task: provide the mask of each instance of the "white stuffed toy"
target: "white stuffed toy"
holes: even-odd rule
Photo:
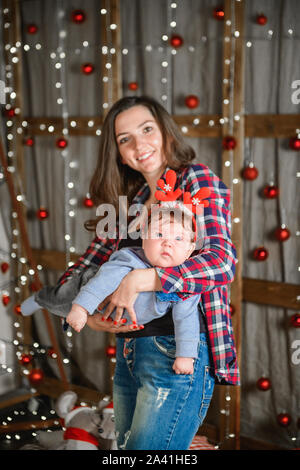
[[[63,424],[64,430],[49,432],[41,431],[37,433],[37,439],[42,448],[50,450],[117,450],[112,403],[108,405],[108,400],[101,400],[96,409],[85,406],[76,406],[77,396],[75,392],[71,391],[65,391],[58,399],[55,408],[59,417],[63,419]]]

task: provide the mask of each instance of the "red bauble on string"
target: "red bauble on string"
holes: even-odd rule
[[[21,364],[25,366],[29,365],[32,362],[33,358],[31,354],[22,354],[20,361]]]
[[[299,151],[300,149],[300,138],[298,137],[294,137],[289,140],[289,146],[292,150]]]
[[[270,389],[271,387],[271,383],[270,379],[265,377],[261,377],[261,378],[257,380],[256,385],[258,389],[262,391],[266,391]]]
[[[214,9],[213,14],[214,18],[217,20],[223,21],[222,20],[224,19],[225,15],[224,8],[222,7],[218,7]]]
[[[223,138],[222,145],[224,150],[233,150],[236,146],[236,139],[232,136],[226,136]]]
[[[90,195],[89,197],[88,195],[84,198],[83,203],[86,208],[91,208],[95,205],[94,204],[91,198],[90,199]]]
[[[286,226],[282,225],[281,227],[277,228],[275,232],[275,236],[279,241],[283,242],[289,239],[290,237],[290,232],[288,228]]]
[[[21,309],[21,305],[19,304],[18,304],[14,306],[14,313],[17,315],[22,315]]]
[[[295,328],[300,328],[300,313],[295,313],[295,314],[291,316],[290,321],[290,325]]]
[[[5,293],[3,294],[2,295],[2,302],[4,306],[7,306],[9,304],[10,300],[11,300],[9,295]]]
[[[106,348],[105,352],[107,357],[112,358],[116,356],[116,347],[112,345],[110,345]]]
[[[273,199],[278,197],[279,193],[279,189],[276,185],[272,184],[270,184],[265,187],[263,191],[264,196],[268,199]]]
[[[2,273],[6,273],[9,268],[9,264],[6,262],[2,262],[1,265],[1,269]]]
[[[263,261],[267,259],[268,257],[268,252],[266,248],[262,246],[258,247],[254,250],[253,255],[254,259],[258,261]]]
[[[242,170],[242,175],[244,179],[251,181],[255,180],[258,176],[258,172],[259,173],[256,167],[252,164],[250,164]]]
[[[94,65],[90,63],[86,63],[81,66],[81,70],[83,74],[88,75],[92,73],[93,73],[94,69]]]
[[[136,91],[138,88],[138,83],[136,82],[130,82],[128,85],[128,89],[132,91]]]
[[[38,31],[38,27],[34,24],[29,24],[27,27],[27,32],[30,34],[34,34]]]
[[[54,348],[49,348],[47,352],[47,354],[50,358],[55,359],[57,358],[57,354]]]
[[[44,374],[42,370],[38,368],[34,369],[32,369],[28,376],[28,378],[31,384],[33,385],[37,385],[42,382],[44,378]]]
[[[265,25],[267,22],[267,18],[264,14],[260,14],[258,15],[257,15],[256,19],[256,23],[260,25]]]
[[[67,147],[68,143],[68,141],[64,138],[62,137],[56,140],[56,147],[60,149],[65,149]]]
[[[175,34],[171,36],[170,41],[170,45],[174,48],[178,48],[182,46],[183,44],[183,38],[179,35]]]
[[[43,220],[48,218],[49,217],[49,213],[47,209],[42,207],[37,210],[36,215],[39,220]]]
[[[195,95],[187,95],[185,99],[185,104],[189,109],[193,109],[199,106],[199,98]]]
[[[81,24],[85,21],[86,17],[86,15],[84,11],[79,9],[75,10],[74,10],[71,15],[72,22],[73,22],[77,24]]]
[[[30,147],[34,145],[34,139],[31,137],[29,137],[25,139],[24,143],[26,146],[30,146]]]
[[[14,117],[16,115],[15,108],[9,108],[11,109],[6,109],[4,113],[5,115],[5,117],[10,118]]]
[[[280,426],[285,427],[289,426],[289,425],[291,422],[291,416],[287,413],[279,413],[277,417],[277,421]]]

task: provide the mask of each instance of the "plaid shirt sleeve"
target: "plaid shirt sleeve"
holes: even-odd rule
[[[58,284],[63,284],[73,273],[77,272],[81,272],[91,265],[101,265],[108,260],[110,256],[116,249],[117,243],[117,239],[104,239],[97,237],[95,237],[84,253],[79,257],[78,261],[69,268],[61,277],[58,282]]]
[[[177,292],[181,297],[185,298],[193,294],[199,294],[227,284],[233,281],[235,272],[236,251],[230,237],[230,213],[229,209],[230,195],[230,191],[220,179],[207,167],[201,164],[191,166],[184,172],[180,186],[183,191],[189,191],[192,196],[198,192],[201,187],[209,187],[211,191],[209,199],[209,206],[204,209],[204,214],[205,234],[202,247],[198,253],[179,266],[171,268],[156,268],[156,270],[161,282],[163,292]]]

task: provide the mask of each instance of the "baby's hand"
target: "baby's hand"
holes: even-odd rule
[[[73,304],[72,308],[67,317],[66,320],[75,331],[80,332],[81,330],[85,325],[87,321],[88,315],[87,311],[82,307],[76,304]]]
[[[193,363],[194,365],[194,359],[190,357],[177,357],[174,362],[173,366],[172,367],[176,374],[193,374],[194,368]]]

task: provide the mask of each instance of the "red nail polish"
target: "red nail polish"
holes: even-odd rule
[[[115,326],[116,325],[119,323],[116,321],[113,322]]]
[[[142,325],[141,324],[140,329],[144,329],[144,326]]]
[[[122,319],[121,322],[122,323],[124,324],[127,323],[127,319]]]

